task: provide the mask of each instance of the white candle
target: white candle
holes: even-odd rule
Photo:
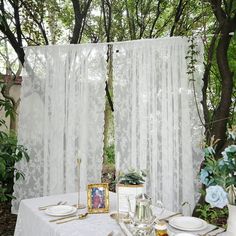
[[[80,169],[81,159],[78,158],[77,161],[78,175],[78,208],[80,204]]]
[[[82,209],[86,207],[85,205],[80,203],[80,170],[81,160],[79,157],[77,160],[78,175],[78,200],[77,207],[78,209]]]

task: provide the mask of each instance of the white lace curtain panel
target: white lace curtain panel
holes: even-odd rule
[[[156,200],[161,200],[169,210],[178,210],[182,202],[187,201],[193,205],[197,186],[196,175],[201,158],[200,143],[202,135],[198,117],[196,112],[193,93],[186,71],[187,64],[185,59],[188,48],[187,39],[178,37],[117,43],[113,45],[115,129],[115,144],[116,168],[122,172],[128,168],[146,169],[148,173],[146,188],[148,193],[152,196],[154,205]],[[12,212],[16,212],[21,199],[77,191],[77,177],[76,160],[79,156],[82,160],[81,173],[81,180],[82,190],[89,183],[99,183],[101,179],[104,117],[106,66],[107,44],[89,44],[87,45],[51,46],[43,47],[29,47],[25,50],[26,54],[25,70],[22,89],[18,137],[19,143],[25,145],[29,149],[30,163],[22,161],[15,166],[25,173],[25,180],[16,182],[14,189],[14,194],[17,198],[13,202]],[[196,82],[197,98],[200,101],[200,90],[201,71],[200,66],[195,75]],[[202,64],[202,45],[199,44],[199,65]]]
[[[196,201],[197,185],[197,173],[201,159],[202,154],[200,146],[202,139],[202,133],[201,124],[197,112],[192,88],[192,84],[189,80],[187,73],[187,63],[186,58],[189,44],[187,38],[175,37],[177,38],[164,38],[152,40],[144,40],[133,42],[114,44],[114,82],[115,140],[116,168],[121,171],[125,171],[130,168],[147,170],[146,192],[152,197],[154,205],[159,200],[163,202],[166,208],[173,211],[179,211],[182,203],[187,202],[193,207]],[[202,44],[199,43],[197,49],[199,51],[197,67],[197,72],[194,74],[198,105],[200,100],[202,55],[203,49]]]
[[[107,45],[98,45],[91,44],[87,45],[48,46],[44,47],[30,47],[26,48],[25,72],[23,76],[23,83],[21,93],[21,103],[19,119],[18,142],[28,148],[30,159],[29,163],[22,161],[15,166],[25,173],[25,180],[21,181],[17,181],[14,187],[14,194],[17,198],[13,202],[12,212],[16,212],[21,199],[55,194],[67,192],[75,192],[78,190],[77,175],[77,158],[81,158],[81,188],[86,189],[87,183],[99,183],[101,179],[103,144],[103,137],[105,94],[106,64],[106,57]]]

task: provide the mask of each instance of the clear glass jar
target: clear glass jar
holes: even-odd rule
[[[158,222],[158,223],[154,225],[155,231],[155,235],[158,236],[168,236],[167,226],[166,222],[162,221]]]

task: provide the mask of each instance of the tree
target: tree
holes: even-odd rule
[[[10,94],[10,89],[14,84],[16,79],[20,74],[21,68],[24,63],[24,55],[23,45],[47,45],[50,43],[56,43],[62,34],[61,25],[66,25],[66,21],[60,13],[60,6],[57,0],[42,1],[30,0],[25,1],[23,0],[0,0],[0,30],[3,35],[3,40],[7,40],[15,51],[20,62],[19,68],[16,72],[9,66],[6,75],[8,76],[8,80],[4,80],[2,75],[1,85],[1,93],[7,102],[11,103],[14,111],[12,114],[10,121],[10,130],[16,130],[16,124],[15,120],[16,110],[19,104],[20,100],[16,101]],[[70,42],[73,43],[80,43],[86,22],[86,18],[89,11],[89,8],[92,0],[84,1],[76,0],[72,0],[74,13],[75,18],[74,28]],[[7,56],[5,56],[6,64],[9,65]],[[6,45],[4,49],[8,49]]]
[[[9,47],[6,39],[3,39],[4,43],[3,50],[5,51],[1,52],[0,51],[0,56],[4,59],[5,63],[6,72],[2,75],[0,71],[0,91],[2,95],[5,100],[2,100],[2,104],[1,109],[5,108],[5,116],[10,118],[10,127],[9,125],[10,130],[15,131],[16,131],[16,114],[20,101],[20,99],[15,99],[10,93],[10,91],[13,86],[19,78],[19,76],[21,72],[21,64],[17,65],[20,67],[16,70],[16,74],[14,74],[13,69],[16,65],[16,59],[13,60],[10,58]]]
[[[0,28],[1,32],[5,35],[14,49],[21,63],[23,64],[24,60],[24,53],[22,39],[22,33],[20,15],[20,8],[21,8],[19,0],[13,1],[15,0],[10,0],[8,1],[11,7],[11,11],[6,10],[5,6],[5,2],[6,1],[2,0],[0,2]],[[14,31],[12,31],[11,26],[13,23],[15,27]],[[11,20],[14,19],[14,21]]]
[[[48,45],[50,42],[49,36],[51,36],[51,42],[56,43],[58,35],[63,33],[59,30],[62,24],[64,29],[69,25],[62,13],[61,15],[59,6],[63,8],[57,0],[44,1],[28,0],[27,1],[21,0],[0,0],[0,30],[7,38],[14,49],[21,63],[24,64],[24,53],[23,46],[32,45]],[[69,43],[80,43],[81,41],[87,18],[92,0],[83,1],[81,0],[71,0],[73,12],[74,12],[74,25],[71,38]],[[67,0],[65,3],[65,10],[71,9],[71,7]],[[57,20],[60,21],[60,25],[56,24]],[[56,29],[55,26],[59,26]]]
[[[233,82],[234,74],[229,64],[229,60],[228,53],[231,46],[232,35],[236,30],[236,5],[233,1],[209,0],[208,2],[211,7],[216,19],[216,28],[214,32],[214,36],[211,41],[208,53],[208,58],[203,79],[204,83],[203,92],[203,99],[202,103],[203,105],[205,122],[206,134],[206,138],[209,143],[211,137],[214,136],[216,140],[219,140],[217,147],[219,153],[226,143],[226,132],[230,114],[230,110],[232,103],[233,88],[234,86]],[[213,64],[213,58],[215,52],[216,58],[217,68],[219,72],[219,76],[217,79],[219,80],[221,89],[219,94],[220,98],[212,112],[208,111],[210,110],[207,104],[208,103],[207,98],[207,89],[209,86],[210,77],[215,76],[211,73],[211,69]]]
[[[76,44],[81,42],[82,37],[85,25],[86,25],[86,20],[87,16],[92,0],[83,1],[77,0],[71,0],[73,4],[74,14],[75,21],[74,26],[73,34],[70,43],[72,44]]]
[[[155,38],[163,36],[191,36],[193,31],[203,34],[206,55],[202,94],[203,96],[202,104],[204,116],[204,122],[206,141],[209,145],[212,136],[219,140],[217,144],[218,157],[223,147],[227,145],[226,130],[235,120],[234,116],[236,103],[234,79],[236,67],[235,59],[236,41],[232,34],[236,29],[236,5],[235,0],[188,0],[174,0],[170,1],[160,0],[84,0],[66,0],[62,2],[57,0],[42,1],[32,0],[0,0],[0,30],[13,47],[20,61],[24,63],[24,56],[23,45],[41,45],[60,42],[78,43],[91,41],[96,42],[122,41],[145,38]],[[112,74],[109,69],[109,79],[106,85],[107,98],[112,109]],[[112,62],[110,47],[107,56],[108,64]],[[207,34],[213,35],[210,39]],[[66,38],[62,37],[66,33]]]

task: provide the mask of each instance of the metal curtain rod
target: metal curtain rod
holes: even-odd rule
[[[98,43],[99,44],[104,44],[111,45],[123,43],[129,43],[135,41],[150,40],[154,40],[163,38],[167,38],[165,37],[161,37],[159,38],[147,38],[143,39],[131,40],[126,41],[112,42],[106,42]],[[34,46],[22,46],[21,48],[33,47],[42,46],[50,46],[48,45],[36,45]],[[89,44],[89,45],[93,44],[96,45],[97,43],[85,43],[83,44],[77,44],[80,45],[84,45]],[[216,34],[207,34],[206,37],[211,37],[215,35]],[[234,34],[234,32],[230,32],[229,35],[233,36]],[[49,45],[52,46],[59,46],[55,44],[53,45]],[[77,45],[75,44],[67,44],[70,45]],[[174,36],[177,37],[182,37],[180,36]],[[172,38],[174,37],[170,37],[168,38]],[[186,35],[185,37],[187,37]]]
[[[211,37],[217,34],[206,34],[207,37]],[[234,32],[230,32],[229,35],[232,36],[234,35]],[[220,34],[218,35],[223,35],[221,34]]]

